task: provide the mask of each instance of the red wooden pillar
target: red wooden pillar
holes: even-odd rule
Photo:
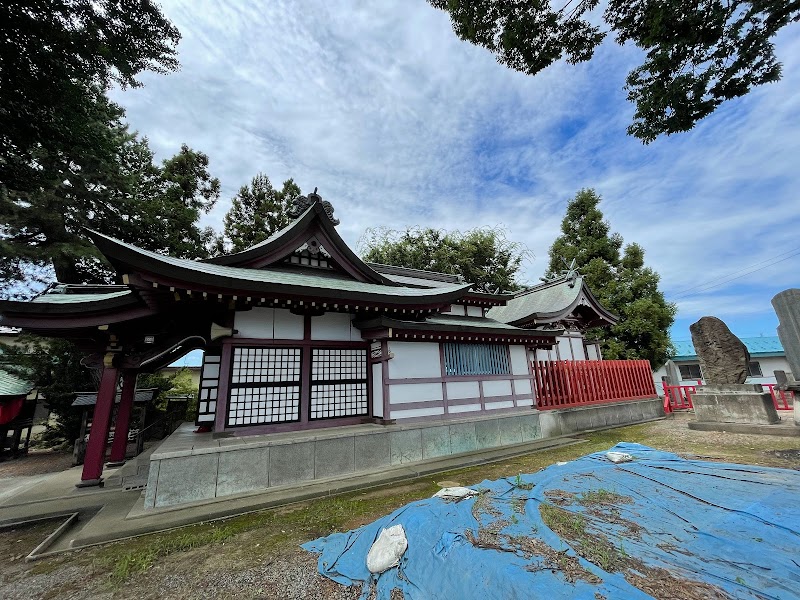
[[[104,365],[94,413],[90,435],[86,451],[81,480],[76,487],[85,487],[97,485],[101,485],[103,466],[111,417],[113,410],[119,372],[117,368],[110,365],[108,360]]]
[[[113,467],[122,466],[125,462],[125,458],[130,421],[133,410],[137,375],[137,371],[125,370],[122,375],[122,389],[120,403],[117,412],[117,416],[115,426],[115,434],[109,462],[106,466]]]

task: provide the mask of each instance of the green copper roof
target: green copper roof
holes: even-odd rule
[[[550,337],[563,333],[563,329],[527,329],[521,328],[484,317],[475,317],[457,316],[436,314],[428,317],[423,321],[410,321],[384,316],[386,315],[354,322],[354,325],[362,331],[371,329],[390,328],[401,330],[430,330],[446,332],[459,332],[468,334],[509,335],[521,336],[533,338]]]
[[[132,292],[128,290],[108,293],[85,294],[65,293],[51,293],[43,294],[30,301],[36,303],[61,304],[72,304],[88,302],[100,302],[106,300],[128,296],[132,296]]]
[[[519,325],[528,325],[534,323],[547,323],[566,317],[580,304],[590,306],[598,316],[594,319],[589,319],[593,325],[616,323],[617,317],[607,311],[591,293],[581,276],[573,277],[567,277],[554,281],[546,282],[519,293],[503,306],[492,307],[487,313],[489,317],[503,322]]]
[[[26,396],[34,387],[34,385],[0,368],[0,397],[5,396]]]
[[[488,312],[488,317],[507,323],[521,321],[540,314],[544,315],[558,313],[569,308],[577,299],[582,289],[582,280],[579,276],[574,282],[566,280],[545,283],[534,287],[520,294],[507,302],[506,306],[499,306],[491,308]]]
[[[256,294],[274,292],[311,295],[326,299],[339,297],[342,292],[350,292],[350,298],[356,300],[389,301],[406,299],[406,303],[445,301],[468,292],[470,284],[451,285],[447,287],[426,289],[363,282],[352,279],[333,279],[329,276],[316,274],[310,270],[296,271],[232,267],[171,257],[148,251],[95,232],[91,232],[94,241],[105,255],[120,269],[129,267],[164,276],[201,287],[205,285]]]

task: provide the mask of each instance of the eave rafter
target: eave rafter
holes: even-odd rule
[[[321,298],[322,293],[316,289],[305,293],[278,293],[262,294],[247,290],[240,290],[207,285],[199,282],[187,282],[149,273],[138,272],[124,275],[124,280],[134,287],[140,290],[144,301],[154,307],[162,306],[166,303],[197,301],[225,303],[231,308],[243,309],[256,306],[300,310],[320,310],[326,312],[366,312],[378,314],[409,315],[425,316],[447,309],[454,302],[447,298],[426,302],[419,302],[419,299],[401,297],[390,302],[382,302],[364,298],[356,300],[338,300],[333,292],[330,299]]]

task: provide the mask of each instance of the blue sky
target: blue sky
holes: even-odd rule
[[[591,62],[576,66],[559,63],[532,78],[499,66],[488,52],[456,39],[447,16],[421,0],[337,2],[284,2],[179,0],[162,2],[163,11],[181,31],[180,72],[165,76],[145,74],[143,88],[114,92],[114,98],[125,107],[131,127],[147,137],[160,159],[174,154],[183,142],[209,155],[211,172],[223,182],[222,201],[203,221],[219,229],[235,191],[261,170],[277,184],[292,176],[306,193],[315,187],[334,204],[342,237],[355,248],[367,226],[434,226],[451,229],[504,225],[510,239],[524,243],[535,255],[524,266],[524,280],[534,284],[547,266],[547,250],[557,234],[568,201],[581,187],[594,187],[603,198],[601,207],[613,230],[646,248],[646,262],[662,275],[662,290],[680,309],[672,337],[688,339],[688,325],[704,315],[720,316],[738,336],[774,335],[777,321],[769,301],[778,291],[798,285],[800,209],[800,26],[786,27],[775,41],[784,79],[723,106],[689,133],[661,139],[646,147],[624,133],[634,111],[622,90],[626,74],[642,58],[636,48],[605,42]]]

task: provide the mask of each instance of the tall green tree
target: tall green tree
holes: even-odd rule
[[[292,179],[285,180],[280,190],[275,190],[266,174],[260,173],[254,177],[249,185],[242,186],[232,201],[231,207],[224,218],[224,238],[230,244],[232,252],[239,252],[266,239],[289,223],[287,212],[296,198],[301,195],[301,190]]]
[[[176,155],[156,166],[147,141],[129,133],[124,123],[118,122],[114,127],[104,126],[116,135],[116,153],[110,157],[82,156],[79,164],[61,156],[47,164],[56,174],[51,186],[26,195],[25,200],[0,197],[0,249],[0,285],[5,293],[13,283],[27,277],[32,268],[51,264],[57,280],[63,283],[112,282],[114,275],[85,234],[84,228],[94,229],[151,250],[184,258],[200,258],[208,256],[209,231],[201,229],[197,223],[201,214],[211,209],[219,196],[220,182],[209,174],[207,156],[184,145]]]
[[[137,76],[143,71],[165,73],[177,69],[176,47],[180,37],[178,30],[164,17],[157,5],[149,0],[122,2],[111,0],[37,0],[29,2],[9,0],[0,7],[0,186],[14,198],[51,185],[54,174],[42,162],[43,158],[64,155],[69,157],[92,156],[101,157],[114,150],[114,145],[109,146],[106,132],[95,127],[108,102],[104,94],[110,86],[135,87],[140,85]]]
[[[431,228],[408,228],[404,230],[393,230],[386,228],[375,228],[367,230],[360,243],[362,255],[365,261],[410,268],[435,271],[462,276],[466,282],[473,283],[476,290],[490,293],[519,290],[522,284],[517,280],[522,260],[531,253],[520,244],[507,239],[502,229],[479,228],[464,232],[456,231],[448,232]]]
[[[553,243],[549,251],[548,277],[557,276],[572,260],[589,287],[604,306],[621,318],[613,327],[590,330],[587,336],[600,340],[604,359],[647,359],[655,369],[663,365],[673,351],[668,331],[674,321],[677,306],[666,301],[658,286],[660,278],[656,272],[644,264],[644,249],[634,242],[623,247],[623,238],[617,233],[613,233],[598,206],[602,199],[593,189],[582,189],[568,204],[566,213],[561,225],[561,234]]]
[[[775,54],[772,39],[785,26],[800,19],[800,1],[786,0],[609,0],[602,15],[603,25],[598,25],[599,15],[592,14],[599,5],[599,0],[518,0],[428,0],[433,7],[449,12],[456,36],[493,52],[501,64],[532,76],[564,57],[571,65],[590,60],[606,36],[613,33],[618,44],[633,43],[645,52],[644,63],[628,74],[625,88],[636,109],[629,133],[647,144],[660,135],[688,131],[725,101],[745,95],[754,87],[779,80],[782,70]]]
[[[177,69],[176,48],[180,35],[152,1],[116,2],[110,0],[38,0],[34,2],[5,2],[0,9],[0,283],[6,296],[10,282],[20,281],[49,262],[59,280],[72,283],[106,279],[111,275],[86,239],[81,237],[81,227],[89,226],[126,239],[140,240],[130,229],[142,207],[132,199],[140,172],[129,161],[142,145],[123,123],[124,111],[105,96],[110,86],[138,87],[137,76],[144,70],[164,73]]]

